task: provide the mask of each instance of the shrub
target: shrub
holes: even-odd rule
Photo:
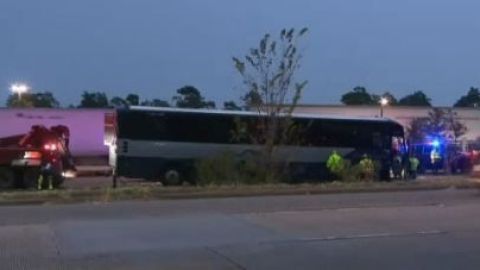
[[[195,163],[195,167],[197,178],[197,182],[199,185],[203,185],[238,184],[240,181],[240,177],[238,173],[237,165],[233,153],[226,152],[222,154],[214,157],[200,160]]]
[[[197,183],[200,185],[227,185],[250,184],[256,184],[271,183],[275,177],[271,175],[260,157],[251,157],[240,159],[237,158],[234,153],[228,152],[223,153],[223,154],[209,158],[200,160],[196,162],[195,166],[197,177]]]

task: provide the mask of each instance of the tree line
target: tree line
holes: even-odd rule
[[[203,108],[212,109],[216,108],[215,102],[206,99],[196,87],[187,85],[176,90],[176,95],[173,96],[170,102],[162,99],[143,99],[137,94],[131,93],[124,97],[116,96],[109,98],[105,92],[91,91],[83,91],[79,105],[71,105],[67,108],[118,108],[128,106],[144,106],[163,107],[196,108]],[[50,91],[43,92],[35,92],[23,93],[22,95],[12,94],[7,98],[6,107],[26,108],[61,108],[60,103]],[[242,108],[233,101],[224,102],[224,109],[233,110],[241,110]]]
[[[366,88],[362,86],[357,86],[352,90],[342,95],[341,102],[346,105],[379,105],[381,98],[387,98],[389,106],[421,106],[430,107],[432,106],[431,99],[422,91],[416,91],[401,98],[397,99],[392,93],[387,91],[380,95],[368,92]],[[470,107],[475,108],[480,106],[480,93],[479,88],[471,87],[467,93],[459,98],[454,104],[453,107]]]
[[[142,106],[165,107],[194,108],[202,108],[213,109],[218,107],[214,101],[207,100],[202,94],[200,90],[193,86],[188,85],[176,90],[176,95],[172,97],[171,101],[160,99],[146,99],[142,100],[138,94],[131,93],[124,97],[116,96],[109,99],[106,93],[95,91],[86,91],[82,93],[81,100],[78,105],[71,105],[67,108],[116,108],[126,106]],[[340,101],[345,105],[378,105],[381,98],[387,98],[389,106],[421,106],[432,107],[431,99],[422,91],[416,91],[398,99],[390,92],[384,92],[382,95],[371,93],[363,86],[358,86],[342,95]],[[62,107],[60,103],[50,91],[36,92],[25,93],[20,96],[12,93],[8,98],[6,104],[7,107],[39,108],[57,108]],[[244,94],[240,99],[240,104],[232,100],[224,102],[222,108],[226,110],[242,110],[254,107],[263,103],[262,99],[257,92],[252,90]],[[465,107],[475,108],[480,107],[480,89],[472,86],[467,93],[459,98],[452,107]]]

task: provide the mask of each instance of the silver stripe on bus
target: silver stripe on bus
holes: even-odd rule
[[[196,159],[209,158],[217,156],[227,152],[232,153],[237,156],[246,158],[249,155],[255,155],[261,152],[263,147],[259,145],[235,144],[194,143],[176,142],[143,141],[118,139],[117,144],[117,155],[123,157],[148,158],[181,159]],[[287,146],[282,146],[274,150],[274,155],[281,158],[280,160],[290,162],[326,162],[328,158],[333,151],[337,151],[340,155],[344,156],[354,151],[354,148],[334,147],[309,147]],[[122,152],[122,146],[125,142],[129,143],[127,152]]]

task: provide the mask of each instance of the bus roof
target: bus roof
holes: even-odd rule
[[[171,112],[199,113],[206,114],[216,114],[231,115],[250,116],[254,116],[258,115],[258,112],[250,111],[235,111],[229,110],[207,109],[197,109],[183,108],[161,107],[135,106],[130,106],[126,110],[139,111]],[[291,117],[300,118],[327,119],[338,120],[348,120],[361,121],[391,123],[400,124],[388,118],[362,117],[351,117],[339,115],[312,114],[300,113],[294,113]]]

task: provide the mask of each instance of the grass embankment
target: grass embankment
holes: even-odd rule
[[[39,204],[54,204],[88,202],[107,202],[123,200],[150,200],[173,199],[213,198],[282,195],[297,195],[320,194],[347,193],[372,192],[389,192],[423,190],[435,190],[451,188],[463,189],[479,187],[479,182],[467,178],[463,179],[451,178],[433,180],[390,182],[365,182],[349,183],[337,182],[318,184],[308,184],[292,185],[282,184],[260,185],[217,186],[195,187],[163,187],[159,185],[134,185],[116,188],[74,189],[64,189],[48,191],[13,191],[0,193],[0,205]]]

